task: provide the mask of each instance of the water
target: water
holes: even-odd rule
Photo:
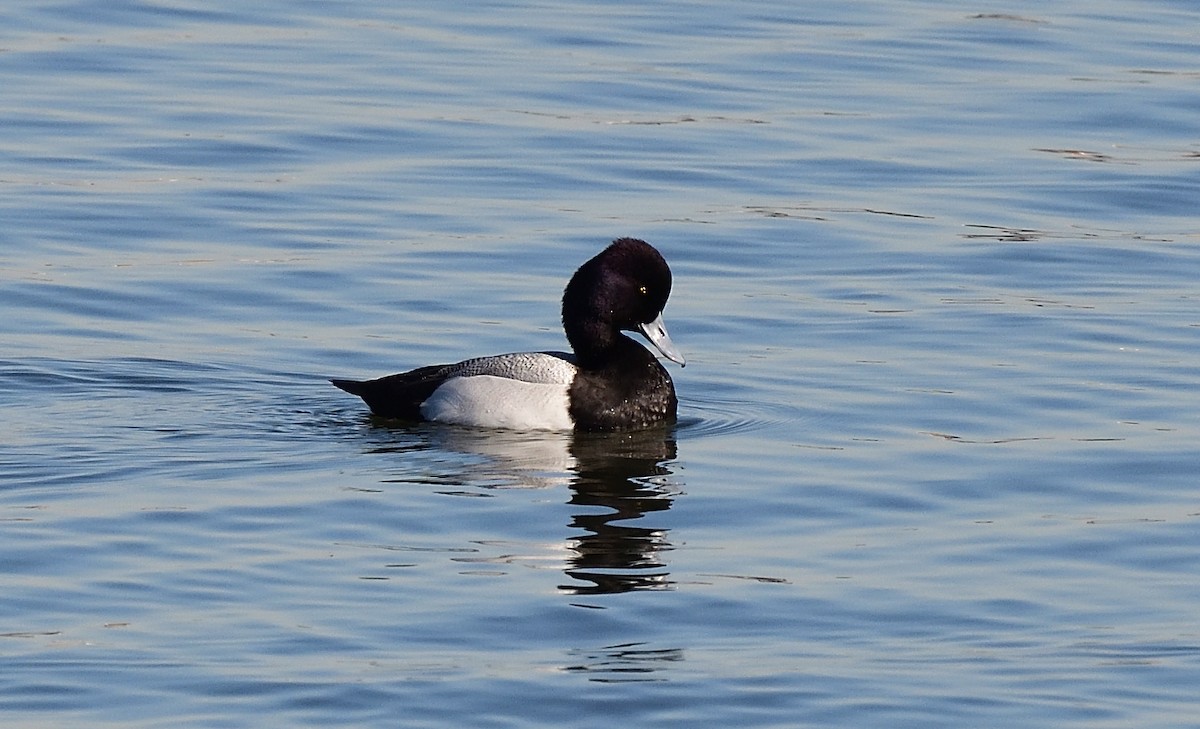
[[[1192,8],[1148,1],[1039,4],[881,2],[821,7],[715,3],[486,5],[93,3],[10,3],[0,44],[4,129],[0,136],[0,405],[0,717],[6,727],[329,726],[1192,727],[1200,678],[1198,423],[1200,100]],[[663,250],[677,277],[666,320],[690,365],[674,369],[683,420],[671,431],[590,438],[376,425],[325,377],[376,375],[479,354],[562,347],[557,298],[573,268],[618,235],[643,236]]]

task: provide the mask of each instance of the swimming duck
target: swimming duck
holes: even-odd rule
[[[330,380],[338,388],[362,398],[374,414],[385,418],[432,421],[466,426],[523,429],[610,431],[640,429],[675,421],[678,401],[671,377],[653,354],[621,332],[638,331],[666,358],[683,366],[686,361],[668,335],[662,316],[672,285],[671,271],[661,254],[644,240],[621,237],[580,267],[568,282],[562,298],[562,323],[573,352],[522,352],[468,359],[454,364],[432,365],[372,380]]]

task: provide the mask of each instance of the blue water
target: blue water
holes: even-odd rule
[[[1031,3],[686,3],[402,4],[99,2],[11,2],[0,14],[0,312],[0,722],[6,727],[691,727],[1187,727],[1200,709],[1200,297],[1200,73],[1194,46],[1200,11],[1167,1]],[[325,378],[373,376],[480,354],[563,347],[557,303],[568,275],[613,237],[643,236],[664,252],[677,278],[665,319],[690,364],[675,369],[682,421],[673,431],[589,438],[377,424]]]

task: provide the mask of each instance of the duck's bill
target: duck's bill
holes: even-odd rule
[[[687,365],[683,355],[671,340],[664,324],[661,312],[653,321],[637,325],[638,329],[663,356],[672,361],[678,363],[681,367]]]

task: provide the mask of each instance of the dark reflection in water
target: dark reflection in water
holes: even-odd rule
[[[571,505],[600,507],[601,511],[586,511],[575,514],[570,526],[586,533],[569,538],[574,556],[566,573],[572,578],[589,584],[562,585],[560,589],[575,594],[603,594],[645,589],[665,589],[671,585],[662,554],[672,548],[667,539],[668,530],[640,522],[648,513],[669,509],[678,488],[666,463],[676,457],[676,443],[672,429],[657,429],[625,434],[575,434],[571,444],[571,453],[575,459],[575,478],[571,484]]]
[[[569,671],[587,674],[590,680],[603,683],[660,682],[668,680],[660,672],[669,665],[684,660],[684,652],[677,648],[654,648],[643,642],[608,646],[598,649],[579,649],[568,652],[572,661],[563,668]]]
[[[565,573],[576,583],[560,585],[561,590],[570,594],[595,595],[650,589],[670,589],[671,583],[663,554],[671,549],[667,529],[656,526],[646,515],[669,509],[680,488],[669,465],[677,451],[674,428],[651,429],[630,433],[600,434],[493,431],[372,420],[369,452],[404,454],[404,467],[389,481],[430,484],[440,493],[456,496],[494,496],[497,489],[570,488],[569,505],[578,506],[568,525],[573,532],[565,538],[570,555]]]

